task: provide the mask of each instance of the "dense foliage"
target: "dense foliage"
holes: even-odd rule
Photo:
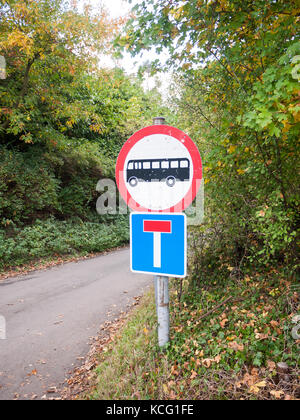
[[[157,348],[157,325],[153,313],[155,309],[154,296],[147,296],[139,309],[135,311],[121,332],[115,333],[114,325],[110,327],[110,337],[106,339],[100,357],[93,361],[96,365],[96,380],[91,380],[91,392],[81,397],[90,399],[125,400],[222,400],[290,400],[299,398],[299,355],[297,342],[292,338],[291,331],[293,327],[290,316],[297,308],[297,283],[285,281],[286,273],[274,270],[267,275],[255,273],[239,282],[229,280],[212,282],[207,278],[197,290],[189,290],[188,284],[181,285],[174,280],[172,286],[170,314],[171,318],[171,342],[163,352]],[[283,361],[289,365],[289,378],[285,382],[277,374],[276,364]]]
[[[299,227],[299,143],[300,127],[299,86],[299,63],[300,49],[298,25],[299,21],[299,8],[296,1],[193,0],[185,1],[137,1],[134,18],[128,25],[126,35],[118,41],[120,45],[126,46],[135,54],[156,46],[157,51],[168,50],[169,64],[176,68],[176,79],[174,85],[174,99],[180,127],[186,130],[197,141],[204,159],[206,191],[206,228],[197,231],[203,240],[204,247],[210,246],[213,256],[208,258],[211,266],[233,268],[240,276],[243,265],[251,263],[266,265],[273,260],[280,264],[288,264],[293,271],[297,265],[297,231]],[[205,260],[199,266],[208,267]]]
[[[97,53],[103,52],[111,34],[114,30],[114,26],[103,12],[94,16],[88,8],[82,13],[68,7],[63,0],[22,1],[8,0],[1,0],[0,19],[0,49],[7,62],[7,78],[1,84],[1,115],[0,136],[3,143],[13,142],[17,138],[25,143],[48,142],[56,143],[59,139],[64,138],[66,132],[76,124],[86,124],[91,131],[101,132],[102,118],[96,113],[94,104],[87,102],[82,94],[84,87],[82,83],[85,73],[95,71]]]
[[[38,266],[48,259],[59,258],[59,262],[63,261],[65,257],[76,256],[89,256],[89,255],[127,244],[129,240],[129,230],[128,221],[125,217],[112,221],[106,221],[100,224],[95,216],[94,222],[82,222],[80,218],[66,221],[61,221],[51,218],[43,221],[38,220],[32,225],[27,226],[22,229],[16,228],[13,235],[9,235],[7,231],[0,229],[0,272],[8,267],[13,266],[29,265],[32,262],[36,262]]]
[[[69,237],[73,235],[73,220],[86,223],[82,230],[88,229],[90,238],[94,237],[95,223],[107,223],[113,221],[96,217],[97,183],[101,178],[114,176],[115,160],[124,141],[136,130],[150,124],[154,115],[164,113],[160,95],[156,89],[145,93],[141,80],[127,75],[120,69],[102,69],[98,56],[108,51],[111,38],[116,34],[122,21],[111,21],[102,9],[97,12],[87,6],[81,12],[62,0],[26,1],[0,0],[0,54],[6,58],[6,79],[0,81],[0,247],[1,267],[20,264],[35,258],[63,253],[92,252],[103,251],[102,241],[96,241],[94,245],[69,246]],[[109,231],[99,227],[104,242],[107,247],[124,243],[122,227],[117,222],[120,240],[115,242]],[[57,241],[50,236],[60,246],[50,246],[47,239],[49,222],[57,236]],[[31,251],[27,237],[33,239]]]

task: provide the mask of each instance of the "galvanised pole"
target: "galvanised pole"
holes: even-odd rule
[[[155,292],[156,306],[158,322],[158,342],[160,347],[164,347],[169,341],[170,322],[169,311],[169,278],[165,276],[155,276],[154,279]],[[166,123],[165,118],[161,117],[157,117],[153,119],[153,125],[163,125]]]

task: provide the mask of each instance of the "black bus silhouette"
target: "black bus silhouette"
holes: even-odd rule
[[[137,186],[138,182],[152,182],[156,181],[161,182],[165,182],[169,187],[173,187],[177,181],[190,181],[190,161],[186,158],[172,158],[170,159],[156,159],[134,160],[129,160],[127,167],[127,174],[126,179],[129,184],[133,187]]]

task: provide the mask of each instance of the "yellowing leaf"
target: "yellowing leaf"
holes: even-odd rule
[[[259,393],[259,392],[261,388],[265,388],[267,384],[267,382],[266,381],[262,381],[260,382],[259,382],[251,386],[249,391],[251,392],[249,393],[253,393],[255,394]]]
[[[236,337],[234,334],[233,336],[229,336],[225,339],[228,341],[233,341]]]
[[[235,151],[237,147],[238,146],[235,146],[231,145],[228,150],[228,151],[229,154],[233,154]]]

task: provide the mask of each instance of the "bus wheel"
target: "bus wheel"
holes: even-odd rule
[[[135,177],[133,177],[129,179],[129,183],[131,187],[136,187],[138,183],[138,179]]]
[[[170,187],[174,187],[175,183],[176,183],[176,181],[175,177],[171,176],[167,178],[166,181],[167,185]]]

